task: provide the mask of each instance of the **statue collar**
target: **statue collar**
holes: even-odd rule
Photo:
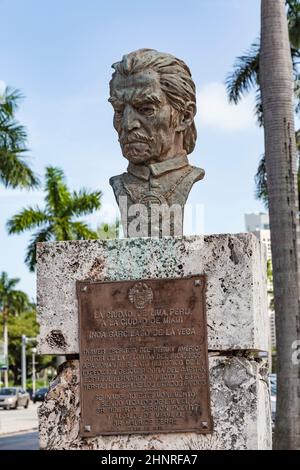
[[[126,170],[131,174],[141,179],[145,180],[149,180],[151,176],[157,177],[169,172],[185,167],[189,164],[187,156],[178,156],[168,160],[151,164],[147,166],[145,165],[137,165],[130,162]]]

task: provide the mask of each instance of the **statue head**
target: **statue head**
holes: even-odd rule
[[[118,133],[123,156],[133,163],[138,164],[149,164],[155,162],[167,160],[177,156],[189,154],[193,151],[196,140],[196,130],[194,120],[196,112],[196,98],[195,87],[189,68],[184,62],[169,54],[163,53],[150,49],[141,49],[123,56],[121,61],[112,65],[115,71],[110,82],[110,101],[114,109],[114,126]]]

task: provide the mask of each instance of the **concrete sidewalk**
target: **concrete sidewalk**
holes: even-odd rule
[[[32,404],[34,403],[30,402],[29,407],[26,409],[20,407],[15,410],[6,410],[0,409],[0,436],[28,431],[32,430],[33,431],[38,429],[38,423],[37,410],[41,403]]]

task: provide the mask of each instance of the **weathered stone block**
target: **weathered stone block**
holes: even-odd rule
[[[266,362],[262,359],[256,360],[240,356],[225,357],[219,356],[209,357],[210,373],[210,386],[212,413],[214,424],[213,434],[207,435],[202,435],[194,433],[179,433],[147,435],[134,434],[119,436],[101,436],[93,438],[80,438],[79,433],[80,407],[79,394],[79,364],[77,360],[66,362],[62,367],[57,377],[53,382],[48,393],[45,402],[39,407],[40,449],[111,449],[159,450],[178,449],[182,450],[197,449],[202,450],[213,449],[220,450],[229,449],[233,450],[254,449],[271,449],[271,425],[268,384],[266,379],[267,369]]]
[[[38,266],[37,274],[38,284],[38,312],[40,325],[39,354],[75,354],[79,352],[78,339],[78,309],[75,286],[77,280],[125,280],[149,278],[180,277],[198,274],[206,274],[207,278],[206,304],[208,327],[208,349],[220,351],[235,350],[268,350],[268,332],[266,274],[266,260],[264,251],[255,236],[251,234],[239,234],[237,235],[215,235],[204,237],[195,236],[179,238],[166,237],[162,239],[140,238],[135,239],[78,241],[43,243],[38,244],[37,256]]]

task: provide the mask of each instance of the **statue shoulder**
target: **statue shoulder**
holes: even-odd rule
[[[126,175],[126,173],[122,173],[122,174],[114,176],[112,176],[109,180],[109,184],[114,188],[122,184],[123,178],[124,180],[124,175]]]
[[[192,169],[191,174],[191,178],[194,183],[198,181],[203,179],[205,175],[205,170],[201,168],[200,168],[190,165]]]

